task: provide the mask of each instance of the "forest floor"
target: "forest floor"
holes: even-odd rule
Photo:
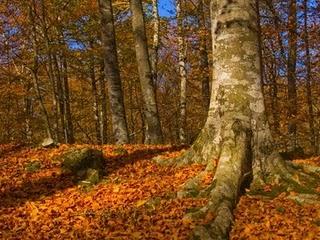
[[[42,148],[28,148],[15,145],[0,145],[0,239],[134,239],[157,239],[170,240],[187,239],[196,223],[182,219],[187,212],[193,211],[206,204],[206,199],[175,199],[175,194],[181,187],[186,180],[194,176],[204,168],[200,165],[193,165],[176,169],[157,165],[150,160],[154,157],[160,155],[164,158],[171,158],[179,155],[186,150],[180,147],[165,146],[128,145],[123,147],[126,151],[115,146],[62,145],[57,148],[46,149]],[[283,193],[272,199],[253,195],[249,192],[241,198],[235,212],[236,221],[231,232],[230,238],[234,240],[239,239],[320,239],[320,205],[302,205],[288,198],[295,192]],[[57,156],[72,148],[81,148],[85,146],[102,150],[106,159],[106,175],[99,184],[91,188],[75,184],[70,176],[62,174]],[[320,156],[305,160],[294,160],[298,163],[314,164],[320,166]],[[204,183],[210,182],[213,176],[208,176],[203,179]],[[265,192],[270,191],[270,186],[265,186]]]

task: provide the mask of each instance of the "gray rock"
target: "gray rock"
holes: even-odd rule
[[[45,138],[41,144],[41,146],[46,148],[53,147],[57,146],[57,145],[53,139],[51,138]]]
[[[98,183],[104,173],[105,160],[101,151],[93,149],[87,148],[81,149],[74,149],[67,152],[63,154],[60,158],[62,162],[62,168],[63,172],[70,173],[75,176],[80,180],[89,182],[93,184]]]

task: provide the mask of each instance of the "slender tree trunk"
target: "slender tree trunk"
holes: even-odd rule
[[[210,84],[209,63],[208,59],[207,42],[207,36],[206,32],[207,32],[205,20],[204,1],[205,0],[200,0],[199,3],[199,29],[200,31],[199,36],[200,40],[199,44],[200,52],[200,68],[202,80],[202,96],[203,100],[206,110],[209,110],[210,98]]]
[[[265,2],[272,14],[273,18],[273,22],[275,26],[275,28],[279,30],[278,32],[277,30],[277,41],[279,46],[280,53],[279,66],[284,66],[282,70],[282,71],[286,70],[287,60],[286,53],[285,55],[284,44],[281,35],[281,30],[280,32],[281,27],[283,24],[276,11],[273,5],[273,1],[265,1]]]
[[[99,6],[101,21],[102,41],[104,58],[105,70],[105,76],[107,80],[109,97],[111,106],[112,122],[115,140],[116,144],[124,144],[129,142],[128,132],[124,105],[120,74],[119,70],[115,37],[112,6],[111,0],[99,0]]]
[[[62,57],[62,58],[63,84],[63,96],[64,116],[64,120],[66,125],[65,130],[65,137],[66,143],[67,143],[71,144],[75,142],[73,127],[73,126],[70,103],[70,96],[69,85],[68,72],[67,61],[65,56]]]
[[[52,100],[54,112],[54,117],[53,130],[54,140],[57,142],[61,142],[61,140],[59,134],[59,111],[58,102],[57,91],[56,86],[57,86],[54,72],[52,52],[48,30],[47,18],[46,7],[44,0],[41,0],[41,8],[42,32],[44,37],[46,53],[48,58],[47,67],[48,78],[49,78],[51,84],[53,96]]]
[[[289,151],[294,150],[297,146],[297,100],[296,77],[296,73],[297,51],[297,11],[296,0],[289,0],[288,4],[289,8],[288,25],[289,37],[288,42],[289,40],[288,47],[289,47],[287,68],[288,88],[288,125],[289,147]]]
[[[179,64],[180,86],[180,104],[179,106],[180,112],[179,131],[179,140],[181,144],[186,144],[187,141],[186,136],[185,128],[186,126],[186,112],[187,90],[187,82],[186,63],[185,65],[186,57],[186,52],[185,41],[183,31],[183,17],[181,9],[182,1],[183,0],[177,0],[176,3],[177,31],[178,33],[177,39],[178,41],[178,60]]]
[[[35,21],[35,4],[34,0],[33,0],[32,4],[34,5],[30,6],[29,13],[30,20],[32,28],[32,36],[33,58],[33,68],[31,69],[31,73],[35,90],[37,96],[39,101],[41,110],[44,118],[44,122],[46,126],[46,129],[47,137],[52,139],[53,137],[51,126],[49,118],[49,115],[47,111],[41,91],[40,86],[38,74],[39,60],[39,56],[37,42],[36,24]]]
[[[304,32],[305,52],[306,56],[305,57],[305,62],[307,74],[306,77],[307,97],[308,108],[309,118],[310,138],[311,145],[313,153],[316,153],[316,142],[314,124],[313,100],[312,97],[312,86],[311,81],[312,83],[311,76],[311,62],[309,44],[308,20],[308,0],[304,0],[304,12],[305,10],[304,17]]]
[[[271,73],[271,80],[270,78],[271,84],[271,97],[272,111],[273,119],[274,129],[277,134],[280,134],[280,121],[278,103],[278,93],[277,74],[277,66],[274,66],[273,69],[270,69]]]
[[[153,44],[151,54],[151,62],[152,74],[153,82],[155,89],[155,94],[156,92],[157,81],[158,75],[158,60],[159,40],[159,28],[160,20],[159,22],[158,4],[158,0],[152,0],[152,12],[153,32]]]
[[[101,139],[101,144],[106,144],[108,139],[107,128],[108,123],[107,114],[107,99],[105,87],[105,82],[104,67],[104,63],[103,60],[100,64],[101,68],[100,73],[101,73],[98,79],[97,85],[98,89],[99,101],[99,109],[100,127],[99,127]]]
[[[57,54],[55,52],[53,55],[54,72],[55,80],[55,87],[57,96],[58,104],[58,109],[60,121],[61,131],[62,129],[62,134],[64,142],[66,142],[66,136],[65,138],[66,127],[64,115],[65,116],[64,110],[65,112],[64,102],[63,83],[62,75]]]
[[[132,24],[135,42],[135,47],[140,81],[144,104],[144,113],[146,125],[146,132],[145,143],[156,144],[162,143],[163,141],[161,128],[156,101],[154,88],[152,80],[152,75],[148,52],[147,40],[146,35],[144,18],[142,4],[141,0],[130,0],[130,7],[132,14]]]
[[[25,134],[27,144],[32,142],[32,137],[33,135],[31,121],[33,113],[33,100],[31,96],[26,96],[24,100],[24,111],[26,116],[25,119]]]
[[[91,84],[93,99],[93,106],[94,122],[96,135],[96,139],[99,144],[101,144],[101,136],[100,125],[99,106],[99,96],[97,88],[97,83],[95,71],[95,59],[93,55],[90,60],[90,64],[89,68],[90,74]]]

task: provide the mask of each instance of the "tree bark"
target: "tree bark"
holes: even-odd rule
[[[159,25],[160,23],[158,9],[158,0],[152,0],[152,12],[153,32],[153,44],[151,54],[151,63],[152,73],[153,83],[155,88],[155,92],[156,92],[156,88],[158,75],[158,60],[159,40]]]
[[[297,51],[297,11],[296,0],[290,0],[288,4],[289,4],[288,28],[289,35],[288,44],[289,49],[288,56],[287,69],[288,91],[288,127],[289,147],[289,151],[294,150],[297,146],[297,100],[296,77],[296,73]]]
[[[72,117],[71,112],[70,99],[69,83],[68,72],[67,61],[65,56],[62,56],[62,60],[63,82],[63,96],[64,116],[64,121],[66,125],[65,130],[65,139],[66,143],[71,144],[75,142],[73,126]]]
[[[33,0],[32,5],[29,9],[29,16],[32,28],[32,32],[31,37],[33,52],[33,66],[31,70],[31,73],[33,81],[35,91],[38,98],[46,127],[46,131],[48,139],[49,138],[53,138],[53,136],[48,112],[45,105],[43,97],[41,92],[38,74],[39,60],[39,56],[37,42],[37,38],[35,18],[35,3]]]
[[[118,63],[115,35],[113,19],[113,13],[111,0],[99,0],[99,8],[101,20],[101,27],[104,62],[105,66],[105,77],[107,80],[110,103],[111,107],[112,123],[114,134],[116,144],[124,144],[129,142],[125,111],[123,98],[122,87]]]
[[[104,63],[105,62],[101,61],[100,66],[100,75],[98,79],[97,85],[98,89],[99,101],[99,111],[100,125],[99,130],[100,128],[101,144],[106,144],[108,139],[107,126],[108,126],[107,109],[107,99],[105,87],[105,82],[104,67]]]
[[[99,96],[97,88],[97,81],[95,71],[95,60],[94,56],[91,56],[90,58],[89,69],[90,74],[91,84],[93,99],[93,104],[92,108],[94,116],[95,133],[97,142],[100,144],[101,144],[101,136],[100,125],[99,106]],[[92,49],[92,45],[91,43],[91,47]]]
[[[130,7],[132,14],[132,24],[135,42],[135,46],[141,89],[143,97],[144,105],[144,114],[146,126],[146,130],[145,143],[150,144],[159,144],[163,142],[162,132],[158,112],[155,96],[154,85],[153,87],[151,67],[148,54],[148,50],[144,18],[142,4],[141,0],[130,0]]]
[[[177,27],[177,31],[178,37],[177,35],[178,45],[178,61],[179,65],[180,87],[180,107],[179,105],[180,114],[179,119],[180,117],[179,126],[179,140],[181,144],[186,144],[187,141],[186,136],[185,128],[186,126],[186,115],[187,93],[187,80],[186,63],[185,65],[186,57],[186,49],[184,36],[183,31],[183,17],[181,8],[182,2],[182,0],[177,0],[176,3],[176,7]]]
[[[212,0],[211,5],[213,52],[216,60],[212,86],[210,106],[206,123],[198,138],[189,150],[181,158],[163,161],[167,164],[181,165],[193,163],[201,163],[206,165],[205,170],[192,179],[186,182],[183,189],[178,193],[178,197],[202,196],[208,198],[208,204],[196,212],[187,214],[186,218],[194,220],[198,223],[193,232],[193,239],[214,240],[228,238],[228,233],[233,221],[233,210],[241,194],[242,189],[251,183],[251,188],[261,188],[265,182],[274,183],[281,182],[286,190],[289,185],[297,191],[301,190],[308,191],[310,181],[317,182],[319,178],[297,171],[283,160],[274,149],[273,142],[266,116],[261,83],[261,71],[258,38],[257,13],[255,9],[255,0],[238,1]],[[204,186],[202,182],[203,177],[208,173],[215,176],[210,184]],[[197,222],[199,218],[208,220],[204,224]],[[297,175],[300,180],[295,181]]]
[[[210,99],[210,84],[209,63],[208,59],[207,42],[207,37],[206,30],[207,32],[205,21],[204,0],[200,0],[199,3],[199,27],[200,33],[199,37],[200,63],[200,68],[202,79],[202,96],[205,107],[205,108],[208,112],[209,109]]]
[[[46,10],[47,8],[45,4],[44,0],[40,0],[41,8],[41,19],[42,23],[41,25],[42,31],[44,38],[45,43],[45,48],[48,60],[47,65],[47,71],[48,77],[50,81],[52,90],[52,102],[54,111],[54,115],[53,130],[54,140],[57,142],[61,142],[61,141],[59,133],[59,113],[58,100],[57,87],[56,89],[57,84],[54,72],[53,59],[49,33],[48,31],[47,14]]]
[[[312,90],[312,86],[311,81],[312,83],[311,76],[311,61],[309,45],[309,41],[308,22],[308,0],[304,0],[304,34],[305,50],[305,54],[306,76],[307,101],[308,105],[308,112],[309,116],[308,121],[309,119],[310,139],[311,145],[313,153],[316,153],[316,142],[314,126],[314,114],[313,107]]]
[[[61,70],[59,65],[59,61],[57,53],[54,53],[53,55],[54,73],[55,83],[55,87],[57,96],[58,104],[57,102],[58,109],[61,129],[64,142],[66,142],[65,133],[66,132],[65,115],[64,110],[65,112],[64,101],[63,82]]]

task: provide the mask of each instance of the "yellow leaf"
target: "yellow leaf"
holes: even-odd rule
[[[136,207],[139,207],[143,205],[148,201],[146,200],[138,200],[136,203]]]
[[[118,193],[120,190],[120,185],[119,187],[118,185],[114,187],[113,190],[114,193]]]
[[[141,232],[133,232],[132,234],[132,238],[135,239],[140,239],[141,237]]]

